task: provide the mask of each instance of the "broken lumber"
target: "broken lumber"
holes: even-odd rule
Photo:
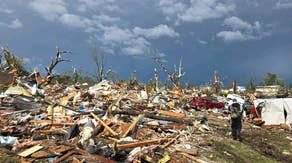
[[[77,152],[73,150],[69,152],[64,155],[53,162],[54,163],[58,163],[63,161],[75,153]]]
[[[178,135],[174,138],[170,140],[170,141],[163,145],[162,146],[161,148],[163,149],[166,148],[175,142],[175,140],[176,140],[182,135],[180,134]]]
[[[22,157],[26,157],[39,150],[43,148],[43,146],[42,146],[38,144],[38,145],[32,147],[23,151],[24,152],[19,153],[18,155]]]
[[[185,129],[187,127],[184,125],[157,125],[143,124],[149,128],[154,129],[158,127],[161,129],[165,129],[165,130],[169,129],[173,129],[177,130],[181,129]]]
[[[90,114],[100,123],[105,127],[105,129],[109,131],[112,135],[117,136],[119,136],[117,135],[119,134],[114,131],[104,122],[97,116],[93,113]]]
[[[160,114],[165,115],[171,117],[184,118],[185,116],[185,114],[183,113],[179,113],[163,110],[158,110],[157,112]]]
[[[124,134],[122,137],[123,137],[123,138],[127,136],[130,131],[134,128],[135,128],[136,125],[141,118],[143,118],[143,114],[142,116],[141,114],[137,117],[136,118],[128,129]]]
[[[207,163],[207,161],[202,160],[196,157],[191,155],[184,152],[180,152],[178,153],[184,156],[193,160],[194,161],[201,163]]]
[[[53,120],[31,120],[28,122],[33,123],[50,123],[51,125],[52,121]],[[59,124],[68,125],[73,125],[74,123],[63,122],[53,121],[53,125]]]
[[[31,158],[39,159],[44,158],[53,157],[57,155],[58,154],[56,154],[53,152],[49,150],[48,150],[44,149],[46,150],[41,150],[36,152],[31,155]]]
[[[35,129],[34,134],[67,134],[66,131],[62,130],[58,129],[60,130],[36,130]]]
[[[24,142],[20,144],[15,145],[12,149],[12,151],[17,151],[23,148],[25,148],[37,145],[42,143],[42,141],[27,141],[29,142]]]
[[[193,125],[194,119],[195,118],[181,118],[165,116],[159,116],[155,115],[152,113],[146,112],[142,112],[131,110],[124,110],[122,111],[112,111],[112,114],[119,114],[132,115],[136,115],[136,116],[140,114],[144,114],[144,117],[147,118],[155,119],[160,120],[169,121],[178,123],[182,124]]]
[[[169,141],[169,138],[163,138],[159,139],[149,140],[136,142],[125,144],[117,144],[117,148],[125,149],[126,148],[133,148],[142,146],[154,144],[158,144],[160,143]]]
[[[79,148],[76,148],[75,151],[80,154],[91,158],[92,159],[98,162],[109,163],[117,163],[114,161],[101,156],[94,154],[92,154],[87,151],[83,150]]]

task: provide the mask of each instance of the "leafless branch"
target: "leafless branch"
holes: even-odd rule
[[[174,72],[170,73],[166,67],[165,67],[163,63],[159,57],[156,57],[155,60],[159,65],[162,70],[167,74],[169,79],[175,87],[179,86],[179,81],[185,74],[186,73],[181,71],[183,71],[182,63],[182,59],[180,59],[180,62],[178,72],[177,71],[176,65],[174,65]]]
[[[51,76],[52,74],[53,69],[55,68],[58,63],[63,62],[69,62],[72,60],[66,59],[62,59],[61,56],[63,54],[69,54],[73,52],[69,51],[60,51],[58,47],[56,49],[56,56],[55,58],[51,60],[51,62],[50,66],[45,68],[46,72],[47,72],[47,76]]]

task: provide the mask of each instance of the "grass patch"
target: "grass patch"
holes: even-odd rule
[[[240,142],[231,140],[224,140],[220,141],[215,141],[214,146],[215,149],[218,154],[217,153],[218,160],[222,160],[222,159],[226,160],[223,162],[231,162],[244,163],[248,162],[261,163],[263,162],[268,163],[272,163],[277,161],[267,157],[266,157],[260,154],[259,153],[248,146]]]

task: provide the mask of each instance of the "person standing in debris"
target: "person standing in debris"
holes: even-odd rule
[[[237,139],[240,141],[242,140],[241,136],[242,120],[242,110],[240,105],[235,98],[234,100],[233,98],[233,102],[229,108],[230,110],[231,126],[232,132],[232,136],[234,140],[238,140]]]

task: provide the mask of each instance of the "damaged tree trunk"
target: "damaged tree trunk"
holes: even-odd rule
[[[167,74],[169,79],[175,87],[178,87],[179,85],[179,81],[185,74],[186,73],[181,71],[183,70],[182,63],[182,59],[180,59],[180,62],[178,70],[177,69],[175,64],[174,67],[174,72],[172,73],[169,72],[167,68],[166,68],[161,60],[158,57],[154,59],[156,60],[156,61],[159,65],[162,70]]]
[[[68,51],[60,51],[58,47],[57,46],[56,56],[55,58],[51,60],[51,63],[49,67],[45,68],[45,69],[47,73],[47,78],[50,78],[52,74],[53,69],[55,68],[58,63],[66,61],[68,62],[72,60],[64,59],[62,59],[61,56],[61,54],[67,54],[72,52]]]

